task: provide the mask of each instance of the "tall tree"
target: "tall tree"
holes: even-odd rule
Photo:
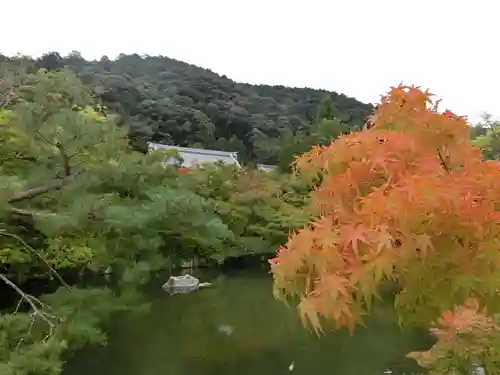
[[[319,103],[318,107],[317,112],[314,118],[313,124],[316,124],[324,120],[329,120],[334,119],[338,111],[336,107],[332,100],[330,95],[325,95]]]
[[[301,131],[293,132],[287,129],[284,135],[280,137],[281,141],[281,150],[279,153],[279,166],[281,171],[290,171],[295,158],[308,151],[313,147],[317,145],[327,145],[340,136],[349,132],[349,126],[338,118],[336,116],[338,112],[334,104],[331,100],[330,96],[325,96],[321,101],[318,107],[317,112],[308,134]]]

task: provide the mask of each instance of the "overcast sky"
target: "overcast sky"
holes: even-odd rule
[[[475,121],[484,110],[499,116],[500,58],[500,1],[490,0],[406,0],[264,0],[87,0],[83,1],[57,0],[5,1],[2,5],[2,36],[0,40],[0,52],[10,54],[19,52],[36,56],[54,50],[64,54],[77,49],[86,58],[115,57],[120,53],[133,53],[168,56],[210,69],[238,81],[253,83],[279,84],[289,86],[322,88],[340,92],[366,102],[376,102],[381,94],[400,82],[422,85],[442,97],[444,106]]]

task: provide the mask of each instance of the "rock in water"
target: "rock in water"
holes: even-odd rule
[[[218,332],[223,334],[227,336],[231,336],[234,330],[234,329],[231,325],[223,324],[219,326],[218,327]]]
[[[182,294],[191,292],[201,287],[211,286],[211,283],[200,283],[198,279],[188,274],[180,276],[171,276],[169,279],[162,287],[164,290],[171,294]]]

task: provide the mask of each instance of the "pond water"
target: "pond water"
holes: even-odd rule
[[[148,314],[116,317],[108,329],[109,337],[108,345],[103,347],[88,347],[80,351],[67,363],[64,375],[274,375],[282,374],[305,375],[380,375],[384,374],[405,375],[422,373],[413,361],[405,358],[405,354],[413,350],[429,347],[431,343],[425,332],[414,329],[402,331],[396,323],[391,301],[377,303],[371,318],[367,320],[367,328],[358,328],[353,338],[347,331],[339,331],[319,337],[303,327],[294,306],[288,307],[272,297],[272,279],[265,271],[241,271],[215,274],[207,271],[195,273],[203,281],[212,281],[214,286],[186,294],[169,296],[160,288],[169,275],[152,283],[151,301],[152,305]]]

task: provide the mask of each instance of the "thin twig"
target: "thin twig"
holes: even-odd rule
[[[22,296],[19,300],[15,310],[14,311],[13,315],[14,314],[18,312],[21,305],[23,301],[23,300]]]
[[[10,280],[3,274],[0,273],[0,279],[13,289],[19,294],[21,298],[29,304],[31,308],[33,313],[39,316],[45,321],[46,321],[49,326],[53,327],[54,323],[48,318],[55,319],[61,319],[40,309],[47,309],[47,306],[37,298],[24,292],[22,289]]]
[[[53,142],[49,141],[47,137],[45,137],[45,135],[38,130],[37,131],[36,129],[35,134],[39,136],[43,141],[52,146],[56,146],[55,145]]]
[[[441,165],[446,172],[451,172],[451,170],[444,159],[440,151],[438,149],[438,156],[440,160]]]
[[[47,306],[37,298],[31,295],[27,294],[19,287],[14,283],[7,278],[4,274],[0,274],[0,279],[17,292],[21,297],[17,307],[14,314],[18,311],[22,301],[26,301],[30,306],[32,310],[30,315],[32,319],[28,328],[27,336],[31,334],[31,331],[37,316],[47,324],[49,328],[47,333],[41,342],[46,342],[47,340],[52,334],[56,326],[54,321],[61,322],[63,321],[63,319],[55,316],[44,311],[41,309],[47,309]],[[17,351],[24,340],[24,337],[19,340],[19,341],[16,347]]]
[[[28,251],[34,255],[43,262],[56,279],[63,285],[66,289],[71,290],[71,288],[63,279],[59,274],[48,262],[44,257],[25,241],[20,237],[14,234],[7,232],[3,230],[0,230],[0,235],[3,236],[13,238],[22,244]]]

